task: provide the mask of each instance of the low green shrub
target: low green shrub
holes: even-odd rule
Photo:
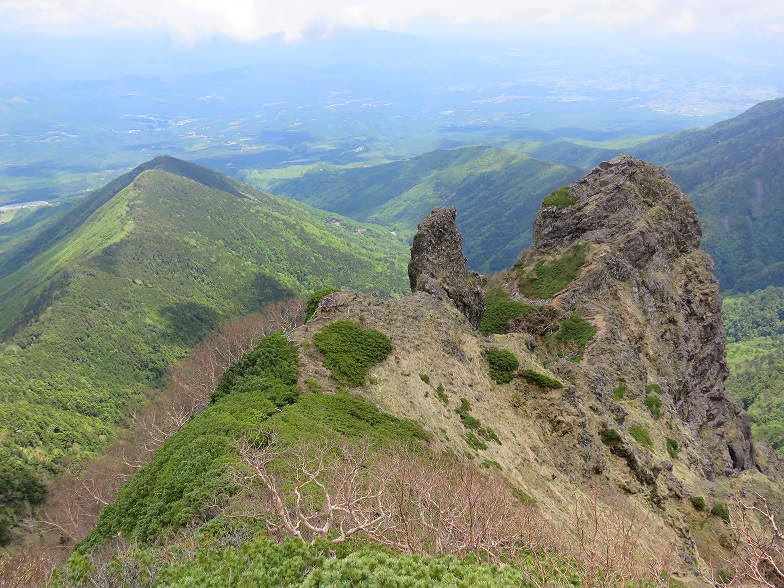
[[[487,444],[482,441],[478,438],[472,432],[468,432],[464,437],[464,439],[470,448],[476,450],[485,450],[488,448]]]
[[[448,405],[449,401],[447,394],[445,392],[443,385],[439,384],[436,389],[436,395],[441,402],[446,406]]]
[[[512,491],[514,496],[524,505],[537,505],[537,500],[530,496],[522,490],[518,488],[514,488]]]
[[[429,375],[427,374],[420,374],[419,376],[421,381],[425,383],[425,384],[429,384],[430,380]]]
[[[527,369],[519,372],[519,376],[531,382],[543,387],[557,389],[563,388],[563,384],[559,381],[544,374],[539,373],[533,370]]]
[[[475,430],[481,427],[480,421],[474,417],[470,415],[470,402],[465,398],[461,398],[461,404],[455,411],[459,416],[464,426],[469,429]]]
[[[502,384],[511,382],[514,377],[514,372],[519,368],[519,362],[515,355],[507,350],[501,349],[493,349],[486,352],[486,357],[489,367],[490,377],[497,383]]]
[[[309,297],[306,304],[305,315],[305,322],[309,321],[313,316],[318,308],[319,304],[323,298],[332,293],[338,291],[338,288],[327,287],[313,292]]]
[[[711,509],[711,514],[720,518],[728,524],[730,523],[730,518],[729,511],[727,507],[724,503],[716,503]]]
[[[617,430],[613,428],[603,430],[600,436],[601,441],[605,444],[611,444],[620,442],[622,439],[621,434]]]
[[[661,415],[661,411],[662,403],[661,399],[655,395],[649,395],[644,399],[643,403],[648,409],[653,417],[658,419]]]
[[[227,368],[209,399],[214,403],[230,392],[257,390],[263,394],[269,394],[279,400],[272,400],[279,406],[289,403],[293,400],[289,394],[282,393],[279,387],[287,387],[295,383],[298,377],[298,361],[296,348],[280,332],[263,338],[251,351]]]
[[[690,500],[692,505],[696,510],[700,511],[704,510],[706,503],[704,497],[700,496],[694,496],[690,498]]]
[[[487,441],[492,441],[500,445],[501,443],[499,439],[494,431],[491,427],[482,427],[477,430],[477,434],[481,437]]]
[[[576,314],[572,314],[569,318],[562,322],[560,328],[554,335],[555,338],[564,341],[574,341],[583,349],[587,343],[597,332],[597,327],[593,325],[589,322]]]
[[[487,335],[492,333],[501,334],[508,332],[508,325],[511,320],[524,316],[532,312],[537,307],[510,299],[500,288],[495,288],[487,293],[485,298],[486,308],[478,329],[482,334]]]
[[[653,384],[647,384],[646,387],[646,393],[648,394],[655,393],[660,395],[664,394],[664,391],[660,385],[655,383],[651,383]]]
[[[567,186],[563,186],[544,198],[542,204],[546,206],[553,206],[560,210],[577,203],[577,197],[571,195]]]
[[[653,450],[653,443],[649,433],[642,425],[635,425],[630,426],[628,431],[631,436],[641,445],[645,447],[650,450]]]
[[[677,440],[667,437],[666,440],[666,446],[668,454],[674,459],[678,459],[679,457],[678,451],[679,447]]]
[[[333,378],[339,383],[347,386],[356,387],[364,385],[366,376],[371,367],[387,358],[393,348],[388,337],[375,329],[363,329],[350,321],[342,320],[330,323],[313,336],[313,343],[325,355],[323,365],[329,369]]]

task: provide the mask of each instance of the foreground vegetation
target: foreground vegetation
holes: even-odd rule
[[[223,393],[158,451],[153,462],[139,471],[101,515],[97,527],[77,547],[67,564],[56,570],[48,585],[65,588],[98,585],[161,586],[450,586],[554,586],[593,585],[661,586],[663,569],[653,574],[625,520],[611,514],[598,526],[589,521],[599,513],[575,504],[587,524],[573,539],[548,526],[531,501],[522,501],[495,469],[481,469],[450,454],[432,451],[428,436],[418,425],[382,413],[372,404],[343,392],[332,394],[297,390],[296,350],[282,335],[273,333],[226,371],[218,387]]]

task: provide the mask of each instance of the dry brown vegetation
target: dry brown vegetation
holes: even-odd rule
[[[100,456],[70,469],[51,483],[47,500],[34,519],[27,522],[27,537],[22,538],[21,553],[0,557],[0,576],[3,580],[2,586],[33,586],[40,583],[54,564],[62,560],[74,543],[85,537],[93,527],[103,507],[110,502],[133,473],[152,459],[154,451],[179,430],[208,404],[210,395],[226,368],[255,346],[262,337],[277,331],[289,331],[300,324],[304,315],[304,299],[292,299],[268,304],[262,312],[225,322],[216,332],[209,335],[185,358],[168,370],[165,387],[148,393],[148,402],[132,416],[130,427],[119,434]]]
[[[255,440],[243,439],[237,447],[246,469],[238,480],[246,485],[253,510],[245,514],[264,519],[271,534],[278,537],[293,536],[308,540],[321,536],[333,536],[336,543],[357,534],[402,553],[437,555],[448,554],[465,557],[469,552],[496,564],[502,553],[513,553],[520,546],[536,550],[546,547],[544,520],[536,507],[520,503],[504,480],[494,472],[482,472],[473,464],[446,453],[439,455],[406,447],[371,448],[368,444],[319,442],[292,447],[280,447],[271,436],[264,434]],[[291,462],[277,471],[274,462],[283,453]]]

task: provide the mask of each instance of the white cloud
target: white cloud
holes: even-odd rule
[[[0,21],[2,28],[24,30],[35,28],[73,32],[103,30],[107,28],[164,30],[183,40],[190,41],[215,35],[224,35],[240,41],[253,40],[275,34],[294,40],[313,33],[343,28],[361,28],[400,29],[415,21],[434,18],[461,25],[478,23],[530,28],[553,24],[567,24],[572,26],[610,31],[703,34],[741,33],[746,34],[781,34],[784,29],[784,3],[778,0],[402,0],[179,0],[0,0]]]

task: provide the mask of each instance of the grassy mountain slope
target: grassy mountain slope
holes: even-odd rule
[[[463,237],[465,253],[473,269],[489,273],[509,267],[522,249],[530,242],[532,222],[543,198],[555,189],[576,179],[582,173],[571,167],[549,163],[512,152],[486,147],[472,147],[432,152],[407,160],[368,167],[335,168],[323,167],[311,169],[299,177],[266,180],[263,185],[270,191],[299,199],[319,208],[336,212],[359,220],[378,223],[412,234],[418,224],[435,205],[457,206],[458,212],[458,225]]]
[[[784,98],[759,104],[739,116],[704,129],[663,136],[631,150],[634,154],[666,167],[670,174],[696,204],[704,229],[703,248],[711,254],[716,263],[715,271],[724,291],[746,292],[772,285],[784,286],[784,272],[778,264],[784,260],[784,242],[780,238],[784,216]]]
[[[39,475],[101,448],[111,436],[114,423],[139,399],[143,388],[156,384],[167,366],[224,319],[256,310],[269,301],[330,285],[349,284],[358,289],[402,293],[406,287],[406,246],[386,230],[346,221],[295,202],[264,194],[196,165],[167,161],[164,166],[140,171],[130,182],[88,216],[84,222],[20,268],[0,280],[3,324],[6,328],[0,360],[0,498],[5,506],[39,498]]]
[[[552,428],[567,427],[574,414],[561,414],[558,426],[541,417],[559,405],[563,392],[532,386],[521,378],[510,384],[493,384],[484,353],[490,348],[510,349],[530,368],[547,371],[527,350],[522,337],[479,337],[455,310],[423,294],[396,300],[363,297],[346,291],[330,295],[313,320],[285,337],[272,335],[226,373],[212,404],[170,439],[104,510],[95,530],[80,544],[57,585],[82,586],[98,578],[141,574],[153,585],[355,586],[567,586],[591,582],[590,558],[622,540],[619,525],[636,525],[633,505],[601,525],[601,535],[589,532],[573,550],[560,540],[561,525],[590,490],[577,478],[562,474],[562,437],[579,433]],[[655,513],[644,522],[646,533],[624,545],[627,562],[605,566],[607,585],[620,585],[630,578],[650,580],[646,560],[673,538]],[[369,340],[392,343],[366,364],[369,371],[349,393],[339,381],[354,364],[345,359],[367,350]],[[108,566],[92,555],[112,553],[118,533],[133,544]],[[509,393],[532,396],[525,411],[510,404]],[[610,484],[602,486],[601,499],[629,497]],[[719,528],[722,523],[698,515],[706,529]],[[272,489],[284,500],[285,508],[276,511]],[[355,533],[356,524],[373,522]],[[667,455],[657,441],[656,454]]]

